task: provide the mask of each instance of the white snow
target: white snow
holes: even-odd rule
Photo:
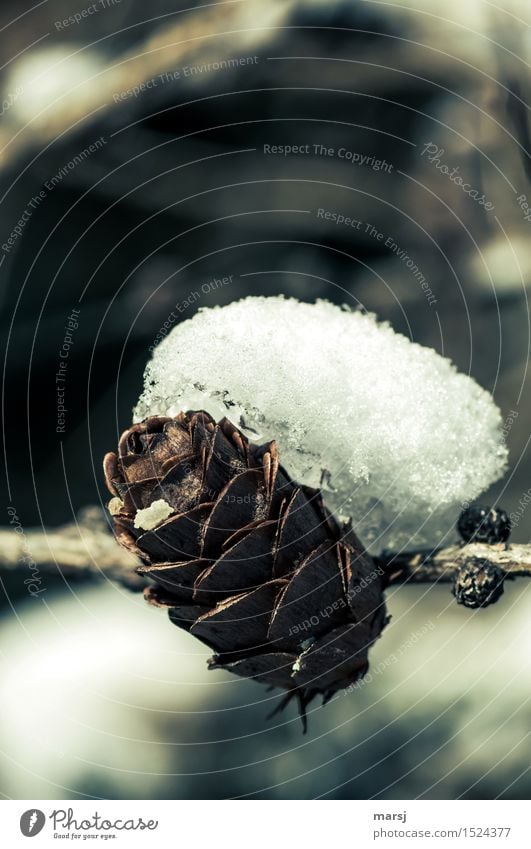
[[[504,473],[507,455],[501,432],[501,415],[490,394],[469,377],[458,372],[449,360],[393,331],[388,324],[378,322],[375,316],[343,309],[324,301],[310,304],[280,297],[250,297],[223,307],[200,310],[193,318],[178,325],[155,350],[145,372],[145,388],[135,410],[135,421],[156,414],[175,415],[180,409],[204,409],[217,418],[226,415],[255,442],[277,439],[283,464],[294,479],[311,486],[322,486],[328,508],[342,516],[351,515],[360,538],[373,549],[438,543],[453,527],[462,504],[475,498]]]
[[[163,499],[158,499],[149,506],[136,512],[134,523],[134,527],[142,529],[146,531],[154,529],[169,517],[173,513],[173,508]]]
[[[111,515],[115,515],[119,514],[122,509],[124,505],[123,500],[117,497],[112,497],[108,503],[107,508]]]

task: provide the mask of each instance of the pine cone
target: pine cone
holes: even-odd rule
[[[146,592],[149,602],[168,608],[171,621],[192,633],[215,651],[209,667],[224,669],[289,691],[280,708],[296,695],[303,720],[307,703],[319,693],[326,702],[336,691],[351,684],[366,674],[368,650],[387,622],[382,594],[383,573],[365,552],[349,524],[340,526],[325,508],[319,491],[295,483],[280,465],[275,441],[257,447],[224,417],[218,424],[205,412],[180,413],[177,417],[151,417],[125,431],[120,440],[117,454],[107,454],[104,464],[107,484],[114,497],[109,504],[117,540],[140,557],[145,564],[138,570],[154,582]]]

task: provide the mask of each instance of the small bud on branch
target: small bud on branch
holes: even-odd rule
[[[505,579],[512,579],[518,577],[531,577],[531,544],[491,544],[474,542],[466,545],[457,544],[442,548],[412,552],[384,552],[374,559],[386,572],[388,585],[407,582],[420,583],[454,581],[458,571],[467,565],[470,560],[475,559],[483,560],[502,570]]]

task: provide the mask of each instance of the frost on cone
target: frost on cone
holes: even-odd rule
[[[296,696],[303,717],[307,703],[320,693],[325,701],[340,689],[358,680],[368,669],[368,651],[386,623],[382,573],[366,553],[349,525],[339,526],[323,505],[319,490],[297,485],[280,465],[275,441],[257,447],[225,418],[217,423],[204,411],[181,413],[176,417],[152,417],[132,426],[121,436],[117,454],[108,454],[104,462],[107,484],[113,496],[109,504],[117,540],[140,557],[145,565],[138,570],[154,582],[146,592],[149,602],[168,608],[171,621],[192,633],[215,651],[209,665],[289,691],[282,704]]]

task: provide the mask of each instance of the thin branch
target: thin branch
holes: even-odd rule
[[[68,580],[94,578],[113,580],[133,590],[141,591],[147,582],[134,571],[141,563],[135,556],[115,542],[100,507],[87,507],[79,514],[75,522],[51,530],[25,529],[19,523],[0,530],[0,570],[17,571],[24,581],[38,572],[44,574],[60,574]],[[397,553],[385,552],[373,560],[386,571],[388,585],[406,583],[451,582],[456,571],[471,558],[483,559],[501,568],[507,578],[531,577],[531,545],[493,545],[473,543],[466,545],[454,545],[436,550]]]
[[[0,529],[0,570],[16,571],[20,574],[21,580],[27,584],[30,579],[39,580],[41,574],[59,574],[68,579],[103,578],[116,581],[133,590],[141,590],[146,582],[134,571],[141,563],[135,556],[117,544],[100,509],[96,507],[89,507],[80,512],[75,522],[52,529],[25,529],[19,521],[12,523],[11,527]]]
[[[385,552],[374,560],[386,570],[389,584],[407,582],[448,582],[452,580],[456,571],[472,558],[485,560],[503,570],[506,578],[531,577],[531,544],[515,544],[511,545],[499,544],[471,543],[464,545],[454,545],[439,549],[413,552],[403,552],[397,553]]]

